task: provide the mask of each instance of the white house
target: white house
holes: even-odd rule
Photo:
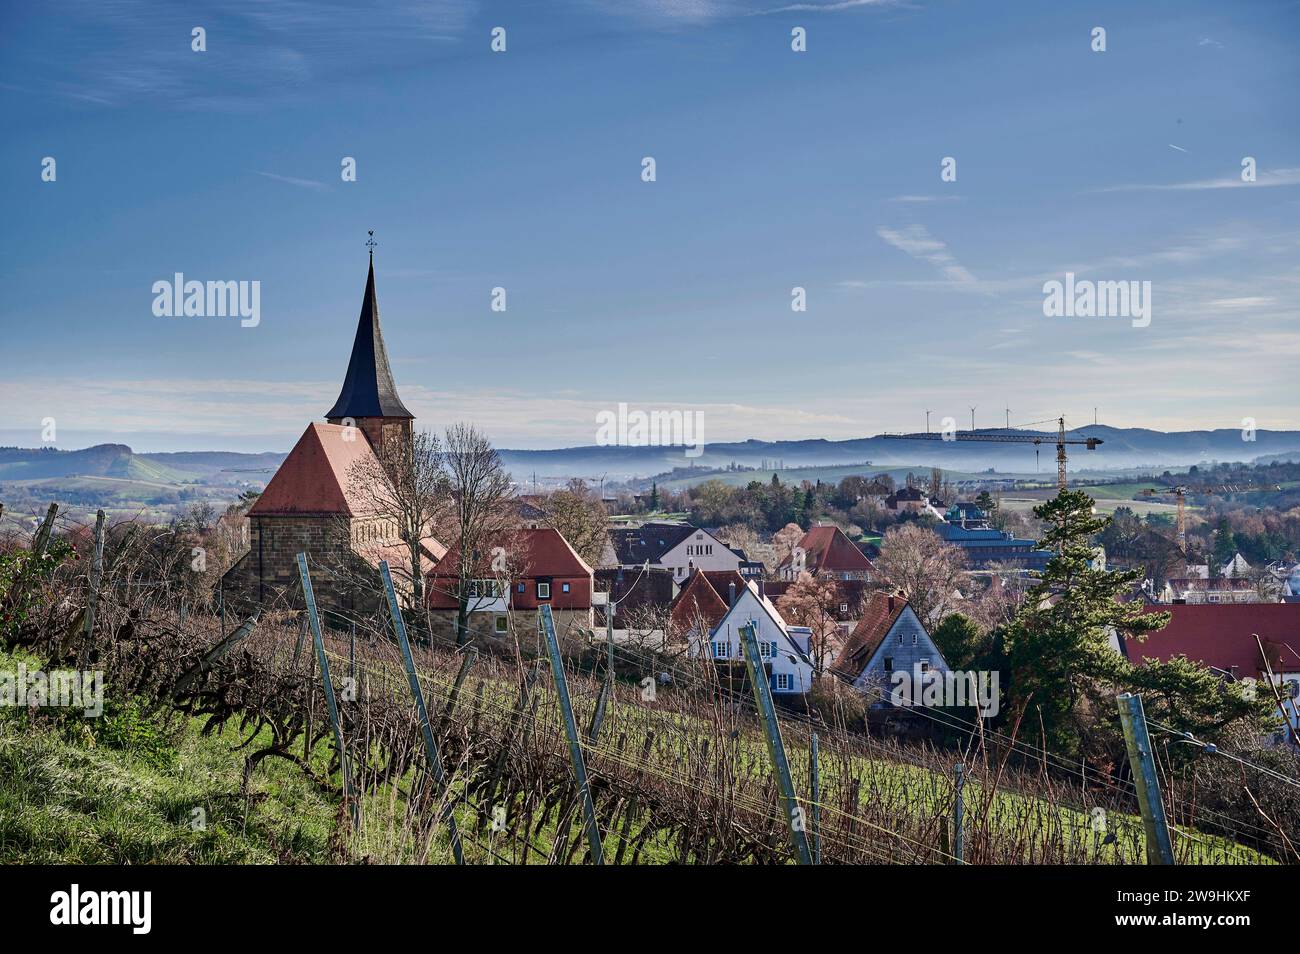
[[[661,567],[671,570],[675,584],[682,584],[694,570],[747,572],[749,565],[743,554],[736,551],[704,529],[685,524],[650,522],[637,527],[612,529],[608,533],[609,545],[601,565],[629,567]]]
[[[872,705],[885,705],[889,702],[894,672],[919,673],[923,678],[930,673],[941,675],[949,672],[949,666],[905,597],[878,592],[874,594],[857,626],[831,668],[833,674],[849,682],[854,688],[868,696]]]
[[[692,636],[689,653],[695,657],[705,652],[714,661],[743,664],[745,659],[742,647],[741,627],[753,622],[760,655],[774,696],[807,693],[812,685],[813,666],[810,657],[811,631],[805,627],[788,626],[769,599],[759,594],[756,584],[748,581],[737,595],[736,601],[709,634],[706,642]]]

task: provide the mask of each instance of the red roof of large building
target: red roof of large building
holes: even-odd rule
[[[831,668],[835,674],[855,680],[862,672],[908,605],[907,599],[902,596],[876,592],[864,608],[863,615],[842,649]]]
[[[1163,662],[1179,655],[1215,668],[1257,678],[1264,672],[1255,633],[1260,637],[1275,673],[1300,671],[1300,604],[1269,603],[1148,605],[1150,612],[1169,612],[1171,621],[1161,630],[1147,634],[1143,641],[1121,636],[1120,645],[1126,656],[1136,664],[1148,658]]]
[[[816,526],[807,531],[798,545],[806,554],[806,568],[811,572],[874,572],[875,568],[871,561],[857,548],[837,526]],[[792,560],[788,557],[781,565],[788,565]]]
[[[324,423],[312,423],[308,427],[249,511],[249,516],[336,514],[348,517],[374,513],[373,503],[353,478],[354,468],[364,461],[363,473],[378,473],[378,461],[368,441],[358,428]]]

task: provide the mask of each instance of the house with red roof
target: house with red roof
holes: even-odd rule
[[[1171,618],[1167,626],[1140,639],[1119,636],[1116,648],[1130,661],[1139,665],[1150,660],[1165,662],[1180,655],[1219,671],[1231,679],[1262,678],[1266,675],[1265,658],[1275,674],[1286,673],[1300,677],[1300,604],[1277,603],[1149,605],[1147,609],[1153,613],[1169,613]],[[1263,643],[1263,657],[1258,643]]]
[[[1296,707],[1300,698],[1300,604],[1286,603],[1188,604],[1148,605],[1149,612],[1169,613],[1171,618],[1166,626],[1139,639],[1119,635],[1113,638],[1112,646],[1134,664],[1143,665],[1151,661],[1166,662],[1178,656],[1204,664],[1230,681],[1267,680],[1270,668],[1275,680],[1283,687],[1293,734],[1300,725]]]
[[[326,571],[313,573],[313,589],[322,610],[333,613],[377,605],[379,588],[356,583],[377,570],[380,560],[389,560],[396,587],[410,591],[410,551],[395,521],[377,504],[386,494],[369,484],[385,479],[398,454],[409,453],[413,417],[397,395],[380,326],[372,252],[367,281],[350,360],[338,400],[325,415],[326,423],[311,422],[247,514],[248,549],[222,577],[223,592],[242,602],[268,606],[279,594],[298,586],[297,553],[306,552],[312,564]],[[418,543],[423,573],[429,571],[446,553],[428,527]]]
[[[594,570],[580,557],[560,532],[548,526],[526,526],[511,531],[492,554],[483,555],[481,576],[468,581],[470,629],[476,635],[534,632],[537,625],[537,610],[543,605],[550,605],[558,632],[593,628]],[[435,631],[454,636],[459,605],[460,553],[454,545],[426,575],[426,600]]]
[[[779,575],[786,580],[796,580],[800,572],[806,571],[818,576],[847,581],[852,580],[870,581],[877,576],[875,565],[848,538],[837,526],[815,526],[808,531],[778,568]]]
[[[674,636],[687,639],[712,631],[726,615],[738,596],[749,584],[737,571],[707,571],[695,570],[671,602],[669,611]]]

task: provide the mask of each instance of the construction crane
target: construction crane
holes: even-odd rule
[[[1053,443],[1050,435],[1027,433],[980,432],[972,430],[968,432],[957,431],[948,436],[942,433],[881,434],[883,438],[915,440],[942,440],[1029,443],[1037,446],[1046,443]],[[1103,439],[1093,437],[1067,438],[1064,416],[1057,418],[1058,432],[1055,440],[1058,471],[1058,488],[1064,491],[1067,487],[1066,466],[1067,462],[1066,445],[1084,445],[1091,451],[1103,443]]]
[[[1214,486],[1196,486],[1184,485],[1162,488],[1145,488],[1138,492],[1145,497],[1171,494],[1175,496],[1177,505],[1176,522],[1176,540],[1180,551],[1186,555],[1186,503],[1185,499],[1187,495],[1229,495],[1237,493],[1260,492],[1280,492],[1281,487],[1277,484],[1235,485],[1230,484]]]

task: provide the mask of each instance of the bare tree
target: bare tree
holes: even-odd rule
[[[544,506],[547,524],[558,531],[588,565],[594,566],[598,564],[606,546],[607,512],[602,502],[594,496],[585,482],[580,479],[570,480],[567,488],[553,493],[547,497]]]
[[[486,437],[469,423],[457,423],[446,430],[443,464],[448,479],[451,498],[449,522],[457,549],[458,601],[456,635],[458,646],[468,642],[468,624],[471,583],[491,561],[490,549],[516,522],[510,479],[503,467],[499,456]]]
[[[836,611],[844,598],[838,582],[832,579],[814,577],[810,572],[803,571],[777,602],[777,609],[789,624],[808,627],[811,631],[811,654],[815,677],[819,679],[839,646],[839,624]]]
[[[409,441],[391,442],[385,447],[386,457],[369,456],[354,463],[348,475],[352,491],[366,502],[368,513],[360,519],[375,521],[382,530],[378,537],[382,539],[394,533],[405,547],[404,566],[394,568],[399,576],[409,579],[411,607],[418,609],[424,607],[423,540],[433,535],[435,525],[449,504],[450,482],[444,469],[442,449],[438,437],[426,431],[413,433]]]
[[[910,523],[888,530],[882,542],[880,557],[874,562],[892,584],[903,591],[920,619],[927,624],[938,620],[951,611],[956,591],[967,584],[964,573],[964,556],[959,548],[946,543],[931,530]]]
[[[785,561],[804,536],[804,531],[796,523],[789,523],[773,535],[772,542],[778,564]]]

